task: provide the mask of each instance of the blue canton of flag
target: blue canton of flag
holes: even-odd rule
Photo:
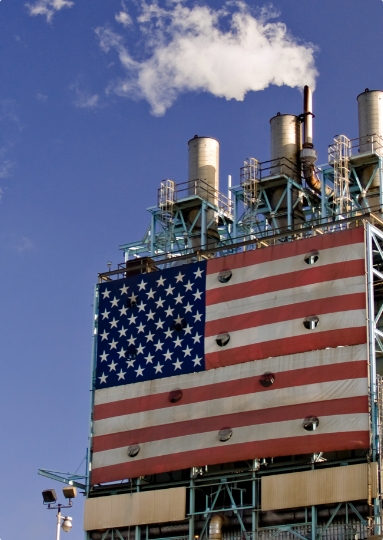
[[[205,292],[206,274],[206,262],[200,262],[99,284],[99,295],[97,354],[96,379],[95,388],[104,388],[205,370],[204,357]]]

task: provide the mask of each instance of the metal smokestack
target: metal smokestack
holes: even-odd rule
[[[195,135],[188,143],[189,158],[188,163],[188,196],[196,195],[218,208],[219,172],[219,142],[215,138],[209,137],[202,137]],[[192,239],[192,243],[193,247],[197,248],[202,246],[203,248],[214,247],[219,238],[217,227],[217,220],[216,211],[209,207],[204,216],[207,227],[207,237],[204,242],[197,231],[203,229],[203,220],[199,217],[194,227],[195,235]],[[200,209],[200,204],[188,212],[187,217],[189,224],[193,224]]]
[[[383,140],[383,92],[379,90],[371,90],[367,89],[357,97],[358,105],[359,140],[360,153],[371,153],[376,152],[382,154],[383,150],[382,146]],[[363,187],[367,185],[374,170],[375,165],[367,165],[360,173],[360,180]],[[379,187],[379,170],[374,176],[372,183],[369,187],[370,189]]]
[[[318,193],[321,193],[321,182],[315,171],[315,163],[317,159],[317,153],[314,148],[313,139],[313,116],[312,94],[311,90],[307,85],[304,87],[303,100],[303,147],[300,153],[303,175],[307,183],[312,189]],[[329,196],[334,192],[326,185],[326,195]]]
[[[303,145],[311,145],[313,148],[313,125],[312,102],[312,93],[310,88],[306,85],[304,88],[304,106],[303,137]]]

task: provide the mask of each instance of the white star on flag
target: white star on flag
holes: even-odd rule
[[[157,279],[157,282],[158,286],[164,286],[165,282],[165,280],[161,275],[158,281]]]
[[[108,298],[109,298],[109,295],[111,291],[110,291],[107,289],[105,289],[102,294],[103,298],[103,299]]]
[[[111,371],[115,371],[116,369],[117,364],[113,361],[112,360],[111,364],[108,365],[108,366],[110,370]]]
[[[98,378],[100,379],[100,383],[106,383],[107,381],[107,379],[108,375],[105,375],[103,372],[102,375]]]
[[[156,366],[154,366],[155,371],[156,373],[161,372],[162,374],[162,371],[163,365],[162,365],[158,362]]]
[[[129,287],[128,287],[124,284],[122,288],[118,289],[121,291],[121,295],[126,294],[127,294],[128,290]]]
[[[122,368],[118,374],[117,373],[118,377],[118,380],[124,379],[125,377],[126,372],[123,372]]]
[[[143,290],[145,290],[145,288],[147,284],[146,281],[145,283],[143,279],[138,285],[140,291]]]
[[[180,361],[179,360],[178,358],[175,363],[173,363],[174,368],[175,370],[177,369],[181,369],[182,363],[184,362]]]
[[[135,371],[137,375],[136,374],[137,378],[139,376],[143,376],[143,373],[145,368],[141,368],[139,365],[137,370],[133,370]]]

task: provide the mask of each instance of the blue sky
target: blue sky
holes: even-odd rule
[[[39,467],[75,472],[85,455],[88,428],[93,289],[98,272],[107,270],[108,259],[115,265],[124,259],[117,246],[141,238],[150,219],[145,209],[155,203],[160,180],[168,177],[180,182],[187,180],[187,141],[196,134],[213,136],[221,141],[221,190],[225,192],[228,173],[238,184],[239,168],[247,156],[269,160],[269,119],[278,112],[301,114],[301,86],[316,81],[314,138],[322,163],[334,135],[343,133],[352,138],[357,136],[357,95],[366,88],[382,89],[383,4],[381,0],[348,1],[342,0],[274,0],[273,6],[254,2],[225,5],[215,0],[146,4],[129,0],[0,0],[0,240],[2,293],[0,307],[1,376],[0,381],[2,497],[0,531],[1,540],[13,537],[46,540],[54,535],[54,513],[43,509],[41,491],[52,486],[61,491],[61,486],[36,475]],[[77,498],[72,514],[74,522],[71,540],[82,539],[82,497]]]

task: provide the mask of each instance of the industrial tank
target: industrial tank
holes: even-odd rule
[[[300,164],[301,136],[301,122],[298,116],[279,113],[270,120],[270,131],[271,161],[270,175],[285,175],[301,184]],[[279,202],[285,190],[285,184],[270,190],[269,194],[270,203],[273,210],[276,208],[278,213],[284,214],[287,210],[287,195],[284,196],[282,202]],[[285,228],[288,224],[288,217],[279,217],[277,223],[279,228]],[[296,205],[294,211],[294,217],[298,217],[301,221],[303,217],[300,206]],[[294,189],[292,195],[292,202],[294,206],[298,196],[297,190]]]
[[[219,173],[219,142],[215,138],[209,137],[200,137],[196,134],[188,143],[189,158],[188,163],[188,196],[196,195],[218,207]],[[207,233],[208,239],[206,247],[213,247],[216,241],[219,237],[217,230],[217,223],[214,210],[208,209],[206,213],[206,222],[208,226]],[[189,224],[193,223],[200,208],[196,208],[188,211],[188,220]],[[201,241],[200,237],[196,237],[193,241],[194,247],[198,247]],[[201,219],[197,219],[197,229],[201,227]]]
[[[216,139],[209,137],[200,137],[196,136],[188,142],[189,156],[188,169],[189,195],[197,194],[216,205],[217,199],[217,195],[219,188],[219,143]]]
[[[299,153],[301,149],[301,122],[298,116],[287,114],[281,114],[279,113],[270,120],[271,150],[271,160],[278,160],[278,162],[272,163],[271,171],[271,175],[284,174],[295,180],[300,181],[300,170]]]
[[[382,146],[383,140],[383,91],[366,89],[363,93],[359,94],[357,98],[358,104],[359,143],[360,153],[370,153],[377,152],[382,154],[383,150]],[[368,184],[374,169],[374,165],[368,165],[361,171],[360,178],[361,182],[364,187]],[[369,189],[379,187],[379,173],[376,173]]]

